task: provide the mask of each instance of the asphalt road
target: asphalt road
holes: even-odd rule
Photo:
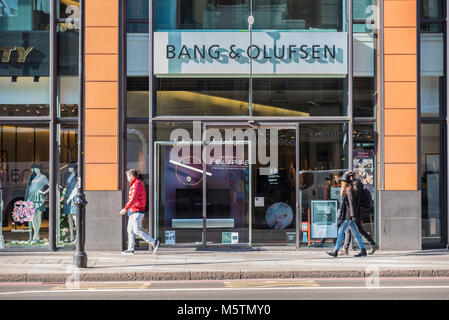
[[[268,280],[192,281],[123,282],[119,283],[100,282],[62,285],[62,284],[22,283],[0,283],[0,300],[19,300],[23,299],[32,300],[94,300],[98,299],[131,300],[270,300],[368,300],[376,299],[397,300],[412,300],[416,299],[431,300],[449,300],[449,278],[396,278],[386,279],[382,278],[378,283],[373,279],[290,279]]]

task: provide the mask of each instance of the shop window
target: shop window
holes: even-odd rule
[[[77,125],[58,125],[59,136],[57,140],[59,149],[58,169],[59,167],[57,179],[58,184],[56,194],[58,205],[56,209],[56,233],[57,245],[60,247],[68,247],[73,248],[76,240],[76,208],[75,204],[76,198],[76,188],[78,173],[78,140]]]
[[[316,79],[311,78],[303,79],[290,79],[266,78],[253,80],[252,108],[254,116],[302,116],[306,117],[313,116],[343,116],[346,112],[344,86],[347,80],[342,78]],[[205,115],[212,116],[217,115],[228,116],[249,115],[249,79],[216,79],[212,78],[204,79],[170,79],[162,78],[157,80],[157,115]]]
[[[1,164],[0,178],[1,184],[1,209],[2,231],[6,248],[35,247],[47,248],[49,243],[49,213],[48,202],[50,187],[48,172],[49,166],[49,130],[47,126],[25,126],[1,125],[0,130],[0,142]]]
[[[247,19],[251,11],[249,0],[176,0],[169,1],[158,0],[155,3],[155,20],[156,30],[193,29],[237,29],[244,30],[248,29]],[[270,29],[281,30],[286,29],[314,31],[318,30],[335,31],[343,31],[343,7],[342,0],[308,0],[304,1],[286,0],[254,0],[252,10],[255,19],[254,30],[260,29],[265,30]]]
[[[282,78],[273,78],[269,79],[253,79],[253,114],[256,116],[302,116],[306,117],[317,116],[343,116],[346,114],[345,95],[345,85],[348,81],[343,78],[330,78],[326,79],[314,78],[302,78],[298,79]]]
[[[376,102],[374,77],[354,77],[353,82],[353,109],[354,117],[375,117],[375,110]]]
[[[443,201],[445,201],[444,164],[441,152],[442,152],[442,124],[421,124],[421,163],[422,207],[422,233],[423,245],[437,245],[445,241],[442,237],[443,224],[444,220],[443,213],[444,208]]]
[[[157,115],[209,115],[207,116],[220,115],[234,116],[243,115],[249,115],[249,79],[231,79],[197,78],[191,79],[175,78],[169,79],[161,78],[157,80]]]
[[[149,128],[148,124],[133,124],[127,123],[127,137],[126,146],[127,150],[126,157],[127,161],[126,170],[136,169],[140,177],[139,177],[144,183],[147,194],[147,200],[146,209],[142,223],[143,229],[151,235],[153,234],[152,230],[149,230],[149,213],[154,213],[151,207],[152,201],[150,201],[149,188],[149,154],[148,150],[149,146]],[[148,244],[140,239],[136,239],[136,247],[144,247],[148,248]],[[127,193],[129,190],[129,184],[127,183],[125,188]]]
[[[376,199],[376,179],[375,181],[376,173],[376,154],[377,134],[375,130],[374,124],[354,124],[353,137],[353,170],[357,179],[363,183],[364,188],[368,190],[374,203]],[[361,209],[360,214],[360,219],[363,227],[370,235],[375,240],[376,232],[375,224],[376,218],[375,211],[376,203],[373,209]]]
[[[149,106],[149,81],[148,77],[127,77],[127,116],[135,118],[145,118],[149,117],[150,113]]]
[[[300,160],[299,187],[301,225],[300,242],[302,246],[332,246],[337,236],[337,212],[339,204],[339,197],[340,183],[338,179],[348,168],[348,124],[305,124],[300,126],[300,148],[299,152]]]

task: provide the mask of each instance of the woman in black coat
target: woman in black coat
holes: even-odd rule
[[[352,183],[351,177],[349,172],[345,172],[340,179],[342,183],[340,192],[341,198],[340,214],[339,217],[342,222],[340,228],[339,226],[337,241],[335,247],[333,251],[327,253],[333,257],[337,257],[340,247],[344,238],[346,229],[349,227],[356,240],[361,251],[354,257],[361,257],[367,255],[361,236],[354,221],[357,219],[358,215],[356,201],[357,191],[355,187]]]

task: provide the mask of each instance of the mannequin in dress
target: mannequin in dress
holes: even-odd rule
[[[66,181],[66,192],[65,197],[63,203],[63,214],[68,215],[69,226],[70,232],[70,241],[72,242],[75,240],[74,235],[74,227],[76,219],[76,208],[75,204],[77,187],[76,189],[77,179],[77,164],[70,164],[68,168],[69,173],[70,173]]]
[[[45,210],[46,195],[49,191],[49,182],[46,176],[42,172],[42,166],[39,164],[33,164],[31,167],[32,173],[28,181],[25,196],[25,200],[34,203],[35,214],[33,218],[32,225],[34,232],[33,238],[33,242],[39,241],[39,233],[42,220],[42,214]]]

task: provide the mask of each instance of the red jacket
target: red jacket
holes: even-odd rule
[[[124,209],[129,211],[132,212],[145,212],[146,204],[146,192],[145,187],[142,181],[141,181],[136,178],[130,185],[129,195],[128,202],[125,207]]]

